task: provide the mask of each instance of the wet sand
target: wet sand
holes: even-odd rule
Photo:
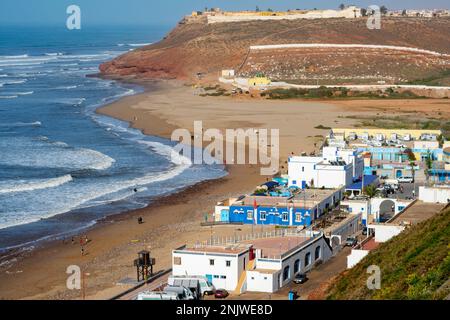
[[[205,214],[211,215],[217,202],[228,197],[252,192],[257,185],[266,181],[266,177],[261,175],[257,165],[230,165],[226,166],[230,175],[218,180],[204,182],[190,187],[179,193],[158,199],[145,208],[109,217],[82,233],[91,241],[86,245],[85,256],[81,255],[79,239],[47,242],[34,250],[18,254],[14,252],[6,259],[13,262],[0,265],[0,299],[80,299],[80,292],[66,289],[66,268],[70,265],[77,265],[89,274],[86,278],[86,297],[93,299],[107,299],[130,286],[117,283],[124,279],[135,279],[133,260],[139,250],[149,249],[156,260],[156,271],[171,267],[171,250],[184,244],[190,244],[208,239],[211,235],[218,236],[249,232],[249,226],[229,226],[201,227],[200,222],[204,220]],[[142,129],[144,133],[169,138],[174,128],[186,128],[192,132],[193,122],[202,119],[204,128],[230,129],[241,128],[280,128],[280,167],[282,172],[286,171],[286,158],[292,153],[318,151],[322,141],[320,136],[326,135],[329,131],[313,128],[319,125],[327,127],[340,126],[352,126],[355,121],[344,117],[357,113],[371,115],[381,112],[394,113],[403,111],[398,101],[392,102],[392,109],[383,110],[386,102],[363,106],[366,102],[346,101],[342,102],[298,101],[272,101],[256,99],[221,97],[200,97],[192,87],[173,82],[166,82],[151,86],[151,90],[135,96],[128,97],[100,109],[100,113],[128,121],[136,128]],[[422,100],[405,103],[405,112],[428,112],[442,107],[438,100]],[[138,217],[143,217],[145,223],[140,225],[136,222]],[[414,102],[419,110],[409,110]],[[444,110],[448,110],[449,104],[444,100]]]

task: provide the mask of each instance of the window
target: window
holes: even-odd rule
[[[210,265],[213,266],[214,266],[214,259],[210,259],[209,262]]]
[[[267,280],[267,277],[264,277],[264,280]]]
[[[288,213],[287,212],[283,212],[282,215],[282,221],[288,221]]]
[[[260,211],[260,220],[266,220],[266,212],[262,211],[261,213]]]
[[[251,280],[254,280],[254,277],[251,277]]]
[[[298,273],[300,269],[300,261],[298,258],[294,263],[294,274]]]
[[[303,168],[302,166],[302,172],[306,171],[305,170],[304,166]]]
[[[319,245],[317,248],[316,246],[315,253],[315,260],[318,260],[320,258],[321,252],[321,248]]]
[[[221,275],[220,278],[221,279],[225,279],[228,278],[224,275]]]
[[[289,266],[286,266],[283,271],[283,281],[285,281],[289,279],[290,274],[290,270]]]
[[[231,265],[231,261],[230,260],[226,260],[226,267],[230,267]]]
[[[249,220],[253,220],[253,210],[248,210],[247,213],[247,219]]]
[[[213,277],[216,279],[220,278],[219,277],[219,275],[214,275]]]
[[[296,213],[295,218],[295,222],[301,222],[302,218],[301,213]]]
[[[181,257],[174,257],[174,259],[173,264],[176,265],[181,265]]]
[[[306,266],[310,265],[311,261],[311,255],[308,251],[308,253],[306,253],[305,258],[305,266]]]
[[[293,180],[292,183],[294,185],[298,184],[297,183],[296,180]]]

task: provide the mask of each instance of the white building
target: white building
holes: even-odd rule
[[[450,186],[446,185],[441,185],[443,186],[436,186],[432,187],[420,186],[419,189],[419,200],[429,203],[439,203],[446,204],[450,202]]]
[[[274,239],[270,249],[257,250],[254,268],[247,271],[246,282],[246,291],[274,293],[284,286],[293,280],[296,274],[308,272],[320,261],[324,262],[332,257],[332,249],[322,234],[317,234],[312,238],[284,237],[278,240]],[[277,247],[286,248],[280,251]],[[265,242],[265,238],[260,241]],[[264,247],[264,243],[260,244]],[[272,251],[275,255],[272,256]]]
[[[205,276],[217,288],[222,288],[239,293],[248,291],[273,293],[277,291],[282,287],[292,281],[297,273],[303,273],[312,269],[319,261],[324,262],[332,257],[332,250],[322,233],[306,231],[293,231],[281,230],[270,233],[254,235],[255,239],[248,240],[249,237],[242,237],[240,242],[226,245],[205,245],[187,249],[173,251],[173,276],[191,275]]]
[[[372,225],[368,225],[368,229],[373,231],[375,235],[374,239],[376,243],[381,243],[389,241],[392,238],[396,236],[402,232],[406,227],[404,226],[393,224],[370,224]]]
[[[235,76],[235,70],[231,69],[225,69],[227,70],[222,70],[221,75],[224,78],[234,78]]]
[[[370,201],[367,199],[351,199],[347,200],[341,201],[340,208],[350,213],[351,214],[361,214],[362,223],[365,225],[368,220],[368,217],[371,211],[370,208]]]
[[[209,246],[185,249],[181,250],[174,250],[172,253],[173,260],[172,267],[172,273],[174,276],[195,275],[204,276],[217,288],[223,288],[227,290],[235,290],[237,286],[240,277],[250,259],[250,251],[251,245],[238,245],[220,246]]]
[[[371,199],[349,199],[341,201],[340,208],[350,213],[355,214],[362,214],[362,222],[364,226],[375,221],[379,221],[381,214],[387,213],[382,211],[382,207],[389,207],[390,211],[392,207],[393,211],[388,212],[394,216],[398,215],[411,205],[415,201],[411,200],[398,199],[390,198],[380,198],[376,197]]]
[[[323,157],[328,160],[337,161],[342,160],[348,164],[353,164],[353,179],[359,179],[362,175],[364,168],[364,161],[361,155],[358,154],[356,150],[347,148],[329,147],[323,147]]]
[[[414,141],[413,148],[416,149],[432,150],[439,149],[439,143],[438,141],[428,140],[421,140],[419,141]]]
[[[307,186],[313,186],[316,188],[338,188],[347,186],[362,176],[364,164],[362,157],[358,155],[355,150],[343,149],[336,147],[325,147],[323,150],[323,156],[319,157],[293,156],[288,159],[288,182],[289,186],[297,186],[303,188]]]

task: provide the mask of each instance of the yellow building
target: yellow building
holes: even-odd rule
[[[257,77],[249,78],[248,81],[248,85],[251,86],[267,86],[271,84],[271,80],[268,78],[264,76],[255,76]]]
[[[391,139],[391,137],[396,136],[400,138],[404,137],[408,137],[412,140],[419,140],[423,134],[429,134],[438,136],[442,134],[441,130],[427,130],[405,129],[393,129],[371,128],[333,128],[332,130],[333,134],[342,134],[346,138],[350,135],[356,134],[358,138],[362,137],[367,136],[374,138],[378,135],[383,135],[387,139]]]

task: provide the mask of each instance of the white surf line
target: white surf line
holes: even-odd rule
[[[448,57],[450,54],[439,53],[439,52],[417,48],[411,47],[394,46],[386,45],[375,45],[353,44],[326,44],[312,43],[310,44],[289,44],[267,45],[260,45],[250,46],[250,50],[269,50],[278,49],[301,48],[359,48],[380,49],[384,49],[402,51],[409,51],[411,52],[428,54],[438,56],[444,56]]]

